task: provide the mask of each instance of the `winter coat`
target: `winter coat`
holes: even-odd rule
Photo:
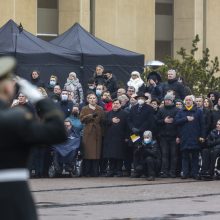
[[[213,121],[212,116],[212,111],[209,109],[203,108],[203,114],[205,126],[205,136],[207,137],[210,132],[212,129],[212,119]]]
[[[154,130],[154,122],[155,124],[154,117],[154,112],[153,108],[150,105],[144,104],[141,108],[139,104],[137,104],[130,109],[130,112],[128,116],[128,125],[130,130],[132,131],[132,127],[133,128],[136,128],[140,131],[136,133],[142,136],[144,131],[149,130],[151,131]]]
[[[112,97],[112,98],[116,98],[117,94],[117,88],[118,90],[116,78],[115,77],[111,77],[113,78],[106,80],[106,81],[105,85],[107,89],[110,93]]]
[[[178,112],[178,109],[174,106],[176,105],[171,105],[173,106],[165,106],[159,110],[156,116],[156,120],[158,125],[159,131],[159,135],[163,137],[169,138],[173,138],[177,137],[177,125],[175,123],[175,117]],[[165,123],[164,121],[167,116],[174,119],[173,123]]]
[[[207,141],[208,148],[209,147],[216,147],[218,144],[220,148],[220,132],[215,129],[213,129],[208,136]]]
[[[184,99],[186,95],[185,93],[185,89],[183,85],[184,84],[179,83],[177,79],[171,79],[173,80],[169,80],[162,85],[163,97],[165,96],[168,90],[174,90],[175,92],[175,97],[178,99],[182,99],[182,100]]]
[[[156,99],[155,98],[159,100],[162,100],[163,98],[163,92],[161,84],[157,84],[155,87],[151,85],[147,87],[146,88],[145,92],[147,92],[151,94],[152,99]]]
[[[105,85],[106,81],[105,77],[103,75],[99,76],[97,74],[94,78],[96,86],[99,84],[101,85]]]
[[[104,145],[103,156],[104,158],[115,159],[124,159],[125,157],[125,140],[127,133],[127,114],[124,110],[120,109],[117,111],[111,111],[106,114],[106,118],[105,122],[106,126],[106,130],[104,138]],[[116,124],[112,122],[112,118],[116,117],[120,119],[120,122]]]
[[[65,118],[69,117],[71,114],[73,106],[73,102],[68,100],[66,101],[62,101],[62,100],[57,104],[59,105],[61,109],[64,114]]]
[[[110,102],[103,102],[104,104],[104,111],[107,112],[111,111],[112,109],[112,101],[108,101]]]
[[[144,81],[140,78],[132,79],[131,77],[130,79],[127,83],[128,86],[133,86],[135,88],[135,92],[138,93],[140,89],[140,88],[144,86]]]
[[[40,79],[42,78],[38,77],[35,79],[34,80],[31,76],[31,80],[30,80],[32,84],[36,86],[37,87],[41,87],[45,88],[45,83]]]
[[[102,130],[102,126],[104,119],[104,112],[101,107],[97,105],[95,110],[91,109],[88,105],[84,107],[83,107],[80,114],[80,119],[83,124],[84,124],[84,128],[82,141],[83,145],[83,158],[86,159],[100,159],[101,155],[102,137],[103,133]]]
[[[83,103],[84,98],[82,86],[78,79],[72,80],[67,79],[67,83],[65,83],[64,88],[65,90],[70,91],[74,93],[74,100],[76,100],[76,103],[79,104]]]
[[[217,104],[214,108],[214,110],[212,112],[212,124],[211,128],[214,129],[216,128],[216,124],[219,119],[220,121],[220,106],[218,105]]]
[[[175,122],[177,126],[178,124],[179,130],[180,144],[180,148],[181,150],[192,149],[200,149],[199,138],[200,137],[201,137],[205,138],[205,134],[204,121],[202,110],[197,108],[198,107],[193,106],[192,110],[188,110],[184,107],[183,109],[179,110],[175,118]],[[193,116],[194,120],[193,121],[189,121],[187,120],[187,116]]]
[[[149,157],[153,157],[153,158],[158,160],[159,162],[161,158],[161,155],[159,147],[156,141],[152,141],[151,143],[145,144],[143,141],[141,147],[142,147],[143,157],[145,158]]]

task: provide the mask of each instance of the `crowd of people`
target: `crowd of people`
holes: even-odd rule
[[[160,74],[156,72],[149,73],[145,83],[142,79],[139,72],[133,71],[129,80],[123,88],[118,87],[116,76],[109,70],[105,70],[103,66],[99,65],[95,69],[94,77],[88,80],[87,86],[83,88],[75,72],[70,72],[64,87],[60,85],[57,75],[51,75],[48,83],[42,82],[39,71],[33,71],[30,80],[39,90],[43,96],[51,98],[61,110],[65,116],[65,125],[69,140],[77,137],[77,150],[83,158],[83,176],[93,176],[118,177],[129,176],[134,178],[145,177],[150,181],[155,180],[156,177],[167,178],[181,177],[183,179],[189,178],[209,180],[215,177],[216,160],[220,155],[220,94],[216,92],[211,92],[205,96],[194,96],[181,77],[177,77],[176,71],[172,69],[167,72],[167,80],[162,82]],[[57,158],[59,154],[50,155],[55,147],[50,146],[34,149],[30,161],[29,168],[33,177],[40,177],[47,176],[49,166],[53,160]],[[34,105],[20,92],[12,103],[12,107],[25,107],[39,121]],[[72,151],[67,149],[76,149],[68,143],[65,150],[66,155]]]

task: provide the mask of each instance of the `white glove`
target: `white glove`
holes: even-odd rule
[[[24,94],[33,104],[43,99],[44,99],[44,98],[41,93],[37,90],[37,87],[36,87],[26,80],[22,78],[17,78],[16,81],[20,87],[20,92]]]

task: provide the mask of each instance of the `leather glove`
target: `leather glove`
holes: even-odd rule
[[[37,90],[37,87],[36,87],[26,80],[22,78],[17,78],[16,81],[20,88],[20,92],[24,94],[28,99],[29,100],[34,104],[39,101],[43,99],[44,99],[44,98],[41,93]]]

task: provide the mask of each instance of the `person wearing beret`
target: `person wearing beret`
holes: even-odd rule
[[[29,176],[29,172],[27,168],[27,163],[32,146],[50,145],[53,144],[60,143],[66,140],[66,134],[63,122],[63,116],[52,101],[44,98],[37,89],[37,88],[27,81],[21,78],[14,78],[13,71],[16,66],[16,60],[11,57],[2,57],[0,60],[0,135],[1,142],[0,149],[0,219],[9,220],[37,220],[37,215],[33,200],[27,182]],[[42,120],[35,120],[30,112],[29,112],[24,108],[9,108],[14,97],[15,89],[15,83],[17,83],[20,89],[20,92],[26,96],[36,107],[38,115]]]

